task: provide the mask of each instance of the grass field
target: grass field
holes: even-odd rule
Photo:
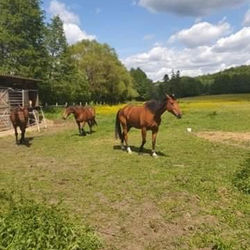
[[[164,113],[157,141],[157,151],[159,156],[156,160],[150,156],[151,142],[151,134],[148,134],[144,155],[139,155],[135,152],[131,155],[119,149],[119,142],[114,139],[114,118],[118,107],[97,107],[97,118],[98,126],[95,133],[84,137],[78,136],[78,131],[72,119],[64,122],[60,118],[60,113],[48,113],[47,116],[55,121],[55,126],[41,132],[31,132],[27,135],[30,139],[30,147],[14,145],[14,136],[0,138],[0,189],[5,192],[19,193],[39,203],[54,204],[59,203],[69,214],[70,219],[78,224],[90,225],[102,241],[104,249],[245,249],[249,249],[250,240],[250,140],[243,140],[244,135],[250,134],[250,95],[228,95],[181,99],[180,105],[184,115],[180,121],[168,113]],[[129,143],[133,151],[137,151],[141,142],[140,131],[134,129],[129,134]],[[209,134],[217,136],[217,141],[210,140]],[[223,138],[227,131],[231,137]],[[192,133],[187,132],[188,127],[192,128]],[[0,209],[4,213],[6,208]]]

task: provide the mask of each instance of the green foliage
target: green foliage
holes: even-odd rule
[[[32,77],[43,77],[47,54],[44,44],[44,32],[43,13],[40,7],[40,0],[36,0],[32,1],[28,0],[1,0],[0,3],[0,72],[8,74],[14,74]]]
[[[67,214],[57,206],[48,206],[43,204],[39,204],[29,200],[23,199],[19,199],[19,201],[15,201],[11,195],[1,192],[0,197],[1,204],[4,202],[8,204],[7,212],[1,212],[0,217],[0,248],[3,249],[88,249],[88,250],[101,248],[100,242],[91,229],[84,226],[76,226],[70,222],[70,220]]]
[[[250,194],[250,158],[248,159],[247,159],[245,163],[241,169],[237,172],[234,179],[233,180],[234,185],[241,191],[247,194]]]
[[[90,88],[91,98],[94,102],[111,103],[115,103],[119,101],[124,101],[136,97],[137,94],[134,88],[132,79],[126,69],[121,63],[118,59],[116,54],[114,50],[110,48],[107,44],[101,44],[95,41],[84,40],[70,47],[71,58],[74,58],[75,65],[80,73],[87,76],[87,80]]]
[[[144,71],[143,71],[139,68],[135,69],[133,67],[130,71],[130,75],[131,75],[134,81],[134,85],[139,95],[138,95],[137,99],[140,100],[147,100],[151,98],[151,96],[153,85],[151,80],[147,78],[147,76]]]
[[[162,98],[166,93],[170,93],[170,94],[174,93],[178,98],[180,97],[184,97],[195,96],[199,95],[204,92],[204,87],[198,79],[190,77],[182,77],[180,76],[180,72],[178,70],[175,74],[174,70],[172,73],[171,79],[168,78],[168,75],[164,75],[163,82],[159,82],[154,84],[154,88],[152,92],[152,97],[157,98]]]

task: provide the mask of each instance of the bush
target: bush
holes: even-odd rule
[[[100,248],[101,244],[98,238],[90,228],[85,226],[77,226],[71,222],[67,213],[57,206],[48,206],[43,204],[39,204],[29,200],[21,199],[18,201],[14,201],[12,197],[5,194],[0,194],[0,204],[8,203],[7,209],[0,211],[0,249],[86,249],[91,250]]]

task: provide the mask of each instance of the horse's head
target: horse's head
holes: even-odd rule
[[[166,110],[174,115],[179,119],[182,117],[182,113],[180,109],[177,101],[175,97],[173,96],[175,95],[166,95]]]
[[[63,119],[65,120],[72,112],[73,114],[73,110],[71,106],[67,107],[66,107],[63,114]]]

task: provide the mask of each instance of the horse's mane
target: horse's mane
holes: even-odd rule
[[[161,109],[162,105],[166,103],[166,99],[159,101],[160,100],[156,100],[152,99],[154,100],[150,100],[144,103],[144,106],[153,112],[155,112],[160,109]]]

